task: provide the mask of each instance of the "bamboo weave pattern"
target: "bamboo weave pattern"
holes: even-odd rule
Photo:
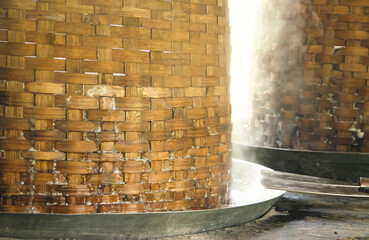
[[[258,67],[255,80],[257,82],[254,89],[254,117],[253,128],[257,130],[255,144],[264,146],[311,150],[347,152],[369,152],[369,146],[369,97],[368,85],[369,75],[368,71],[369,61],[368,49],[369,45],[369,2],[365,0],[324,0],[312,1],[308,0],[294,1],[285,1],[275,0],[268,2],[268,10],[264,11],[264,24],[274,26],[278,31],[263,32],[260,46],[256,48],[259,54]]]
[[[212,208],[228,202],[228,191],[230,179],[230,148],[229,43],[228,10],[226,0],[0,0],[0,186],[0,211],[7,212],[73,213],[138,212]]]

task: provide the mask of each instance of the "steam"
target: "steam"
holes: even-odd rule
[[[250,75],[253,50],[255,36],[257,29],[257,11],[261,1],[249,0],[229,0],[230,15],[231,35],[232,54],[231,63],[231,75],[232,79],[231,86],[232,116],[232,120],[245,122],[245,120],[250,118],[251,114],[251,103],[249,99],[251,79]]]
[[[246,89],[248,93],[232,102],[234,126],[233,137],[234,141],[241,141],[253,145],[273,147],[299,148],[299,141],[297,137],[299,133],[299,114],[301,89],[303,78],[306,73],[304,66],[309,61],[305,54],[310,40],[308,36],[313,33],[315,35],[323,35],[322,25],[310,4],[306,4],[306,1],[292,0],[259,0],[257,4],[254,19],[247,16],[247,21],[254,21],[255,28],[253,32],[249,32],[248,38],[251,39],[248,44],[251,49],[250,57],[251,61],[244,61],[243,64],[250,64],[244,68],[250,72],[241,76],[232,75],[232,85],[239,85],[237,81],[243,81],[247,83]],[[238,101],[248,103],[249,107],[240,108]],[[238,54],[241,49],[236,49],[238,45],[233,45],[233,55]],[[236,36],[235,29],[231,17],[232,36]],[[247,117],[241,114],[247,112]],[[232,56],[232,61],[236,59]],[[243,117],[234,117],[239,115]]]

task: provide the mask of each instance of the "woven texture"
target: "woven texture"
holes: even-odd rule
[[[0,191],[1,197],[0,210],[6,212],[72,213],[138,212],[214,208],[228,202],[230,177],[230,130],[229,69],[229,34],[227,1],[221,0],[0,0],[0,118],[0,151]]]
[[[369,2],[365,0],[356,0],[284,1],[274,0],[267,3],[268,7],[262,10],[261,18],[267,30],[260,33],[261,44],[255,48],[260,57],[257,61],[253,106],[255,121],[251,124],[256,131],[254,144],[263,146],[325,151],[351,152],[369,152],[369,94],[367,81],[369,77],[368,71],[369,59],[368,52],[369,40]]]

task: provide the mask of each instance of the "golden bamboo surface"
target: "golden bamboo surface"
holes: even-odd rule
[[[66,213],[103,213],[140,212],[214,208],[228,202],[231,160],[230,149],[229,46],[228,8],[225,0],[0,0],[0,202],[0,212]]]
[[[255,83],[253,95],[254,121],[251,126],[256,130],[254,144],[265,146],[310,150],[346,152],[369,152],[369,75],[368,71],[369,61],[369,1],[363,0],[306,0],[292,1],[272,0],[264,3],[261,18],[265,28],[259,32],[259,41],[255,51],[259,57],[256,64]]]

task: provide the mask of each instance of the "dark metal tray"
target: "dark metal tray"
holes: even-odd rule
[[[302,151],[251,146],[237,142],[232,143],[232,151],[233,157],[243,159],[263,165],[278,171],[282,171],[294,173],[341,180],[352,182],[359,182],[360,177],[369,177],[369,153],[343,153],[333,152],[311,151]]]
[[[142,239],[181,235],[217,229],[230,226],[241,224],[258,218],[265,214],[276,202],[284,192],[266,189],[260,184],[261,174],[261,170],[266,167],[240,160],[233,159],[233,165],[232,172],[233,176],[232,197],[232,204],[224,208],[194,211],[149,213],[107,214],[94,214],[74,215],[52,214],[22,214],[0,213],[0,237],[33,239],[31,238],[44,239],[66,238],[83,239]]]

